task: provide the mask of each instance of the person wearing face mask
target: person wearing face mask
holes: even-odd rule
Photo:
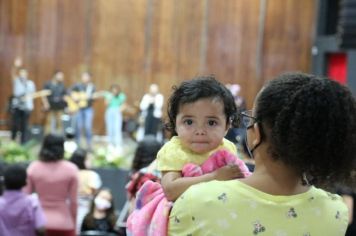
[[[194,185],[185,191],[175,202],[170,213],[168,235],[256,235],[260,236],[291,235],[344,236],[349,221],[347,207],[339,195],[328,192],[325,188],[336,182],[352,181],[352,172],[355,168],[356,160],[356,101],[348,88],[330,79],[298,72],[293,72],[280,75],[266,84],[260,91],[255,99],[253,110],[239,113],[239,117],[247,129],[247,147],[249,154],[255,159],[255,169],[251,176],[237,180],[223,181],[215,180]]]
[[[117,220],[117,215],[115,214],[115,210],[113,202],[113,197],[111,191],[106,188],[102,188],[97,194],[92,202],[89,213],[85,217],[82,224],[81,229],[82,234],[87,231],[92,231],[112,233],[114,235],[118,234],[115,228],[115,224]]]

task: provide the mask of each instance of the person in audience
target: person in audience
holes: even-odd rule
[[[262,235],[266,236],[273,235],[344,235],[348,224],[348,210],[341,197],[317,187],[329,185],[335,181],[342,181],[350,177],[351,170],[355,168],[356,138],[356,103],[349,89],[332,80],[314,75],[296,72],[283,74],[268,82],[258,93],[252,111],[240,113],[240,118],[247,126],[247,144],[250,154],[255,160],[255,169],[250,177],[229,181],[211,181],[192,186],[174,203],[170,216],[168,235]]]
[[[129,181],[126,186],[127,196],[127,200],[120,212],[117,224],[123,235],[126,230],[126,224],[127,216],[131,213],[134,208],[136,197],[137,192],[146,181],[151,180],[149,181],[159,182],[161,176],[160,172],[156,168],[156,163],[155,161],[157,153],[163,144],[157,141],[155,137],[151,135],[145,137],[139,142],[135,152],[129,177]]]
[[[356,194],[355,190],[353,190],[351,191],[342,193],[342,196],[344,200],[348,207],[349,211],[349,223],[345,236],[352,236],[356,235],[356,203],[355,205]]]
[[[42,101],[43,107],[46,113],[45,134],[52,133],[63,134],[64,132],[62,124],[62,118],[66,104],[64,98],[66,94],[66,89],[63,82],[64,76],[63,71],[55,71],[51,80],[45,83],[43,89],[48,90],[52,93],[48,96],[42,97]]]
[[[122,92],[118,84],[113,84],[110,89],[110,92],[105,93],[105,99],[107,106],[105,113],[105,117],[106,131],[109,141],[110,147],[118,148],[122,143],[122,132],[123,118],[122,114],[121,109],[126,99],[126,95]]]
[[[335,190],[343,199],[345,203],[348,208],[349,214],[349,218],[348,227],[345,236],[352,236],[356,235],[356,206],[355,202],[356,196],[356,190],[354,189],[354,185],[353,188],[351,182],[347,184],[336,184]],[[353,178],[353,183],[355,183],[355,178]]]
[[[127,191],[128,195],[128,199],[130,202],[130,206],[129,213],[132,211],[135,200],[136,194],[142,185],[148,180],[159,182],[160,180],[161,174],[156,168],[156,164],[155,160],[158,152],[162,145],[158,142],[154,136],[146,136],[139,142],[135,152],[134,158],[132,164],[130,176],[130,180],[126,186]]]
[[[23,235],[30,236],[44,236],[45,228],[45,217],[37,196],[33,195],[27,195],[21,191],[26,184],[26,180],[27,176],[25,167],[17,164],[7,166],[4,175],[4,183],[6,189],[3,196],[0,199],[0,234],[6,236],[19,236]]]
[[[29,79],[28,75],[28,71],[22,67],[22,61],[19,57],[14,61],[14,65],[12,69],[13,94],[10,102],[11,122],[11,139],[16,140],[17,135],[20,134],[20,143],[23,144],[28,140],[27,133],[30,115],[34,107],[33,99],[31,95],[37,90],[33,81]]]
[[[144,95],[141,100],[140,104],[141,116],[143,120],[144,126],[144,130],[143,135],[138,134],[138,141],[140,141],[143,137],[148,135],[152,135],[157,137],[158,131],[161,123],[162,113],[162,109],[164,101],[164,97],[159,91],[159,86],[156,84],[151,84],[149,88],[149,92],[145,94]]]
[[[4,170],[6,165],[4,161],[0,160],[0,197],[3,193],[4,189]]]
[[[28,176],[25,191],[29,193],[36,192],[38,195],[47,220],[46,225],[46,236],[75,236],[75,229],[77,210],[78,176],[78,168],[72,163],[66,160],[63,160],[64,154],[64,140],[63,136],[49,134],[45,136],[39,155],[39,160],[32,162],[27,169]]]
[[[95,197],[92,201],[89,213],[85,217],[82,224],[81,228],[81,232],[90,231],[95,231],[111,233],[116,233],[115,225],[117,220],[117,216],[115,212],[115,209],[113,201],[113,197],[110,189],[104,188],[100,189]]]
[[[245,138],[246,132],[246,127],[242,127],[244,125],[236,127],[231,127],[228,131],[225,137],[227,139],[236,144],[237,144],[237,148],[241,149],[243,144],[242,143]],[[229,90],[233,96],[238,111],[242,111],[246,110],[246,103],[244,98],[240,95],[241,87],[239,84],[227,84],[226,86]]]
[[[88,169],[89,163],[87,156],[87,152],[83,149],[79,148],[71,155],[70,161],[78,167],[79,171],[79,176],[78,199],[77,224],[77,233],[79,233],[82,222],[85,216],[89,211],[90,207],[90,203],[91,203],[95,195],[100,188],[102,184],[101,178],[95,171]]]

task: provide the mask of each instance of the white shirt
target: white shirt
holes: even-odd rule
[[[155,95],[147,94],[145,94],[142,99],[140,104],[140,108],[143,113],[146,113],[148,108],[151,103],[152,99],[154,99],[153,106],[154,104],[154,108],[153,115],[155,118],[161,118],[162,116],[162,110],[164,99],[163,95],[159,93]]]
[[[18,97],[31,94],[35,92],[36,90],[34,82],[28,79],[21,79],[20,77],[16,77],[13,82],[13,95],[16,97]],[[29,97],[25,99],[25,109],[30,111],[33,110],[34,106],[32,97]]]

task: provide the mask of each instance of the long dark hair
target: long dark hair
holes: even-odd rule
[[[76,165],[80,170],[86,169],[85,162],[87,154],[86,150],[82,149],[83,148],[78,148],[72,155],[70,159],[70,161]]]
[[[132,164],[131,171],[134,173],[138,171],[142,168],[147,167],[152,161],[156,159],[157,152],[158,152],[161,147],[162,146],[160,142],[158,142],[154,136],[145,136],[144,139],[139,142],[135,152],[134,158]]]
[[[39,155],[39,159],[42,161],[48,162],[52,161],[56,161],[60,160],[64,158],[64,137],[59,135],[51,134],[49,134],[45,136]]]
[[[114,204],[112,191],[108,188],[101,188],[96,194],[91,203],[90,209],[88,214],[84,217],[83,224],[84,224],[90,228],[94,229],[95,227],[94,209],[95,207],[95,199],[101,191],[106,191],[110,193],[112,197],[111,202],[111,206],[110,208],[106,210],[106,220],[107,218],[111,228],[112,229],[114,229],[117,219],[117,215],[115,213],[115,208]]]

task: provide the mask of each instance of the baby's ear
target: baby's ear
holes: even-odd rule
[[[227,131],[231,128],[233,128],[233,124],[232,126],[233,122],[233,119],[231,118],[229,118],[226,124],[225,132],[227,133]]]

